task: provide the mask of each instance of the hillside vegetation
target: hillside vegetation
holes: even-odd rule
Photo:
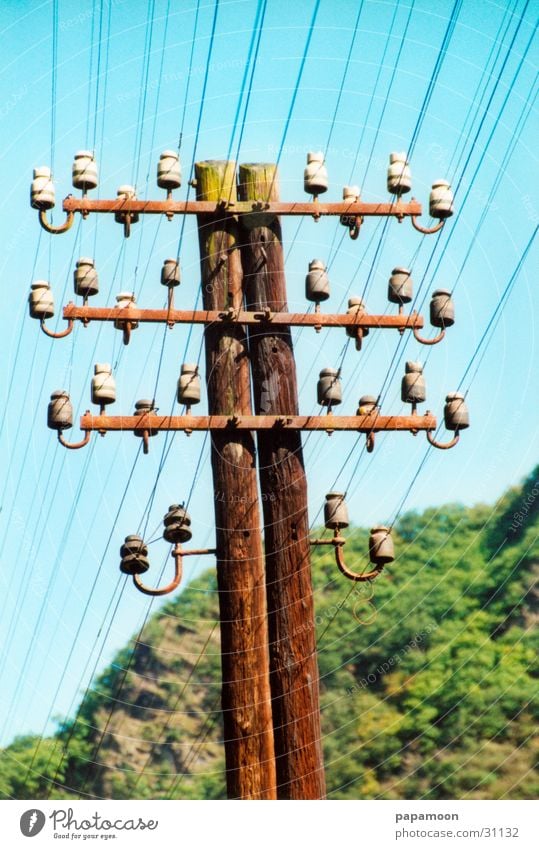
[[[319,550],[313,557],[322,696],[322,720],[329,799],[536,798],[539,794],[537,721],[539,713],[538,670],[539,466],[521,486],[507,492],[495,507],[482,505],[469,509],[456,505],[405,514],[395,529],[397,560],[374,584],[359,593],[336,570],[331,551]],[[37,738],[19,738],[3,751],[0,760],[0,798],[78,798],[79,794],[110,798],[224,798],[222,731],[219,709],[219,635],[214,575],[208,573],[191,585],[150,620],[138,642],[131,641],[97,680],[74,718],[67,719],[36,751]],[[353,529],[346,547],[348,565],[359,566],[367,549],[367,530]]]

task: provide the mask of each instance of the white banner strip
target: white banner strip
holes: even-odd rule
[[[122,847],[139,847],[162,849],[244,849],[331,849],[336,846],[345,849],[386,849],[391,846],[437,848],[446,847],[504,847],[518,849],[537,849],[537,803],[530,801],[443,801],[435,802],[391,801],[273,802],[137,801],[24,801],[1,801],[1,846],[11,849],[18,847],[42,849],[70,844]]]

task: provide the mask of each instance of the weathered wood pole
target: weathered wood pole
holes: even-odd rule
[[[254,438],[250,432],[238,433],[223,432],[212,435],[211,458],[213,477],[222,661],[222,702],[228,798],[255,799],[276,799],[276,787],[270,688],[264,563],[258,495]],[[249,363],[244,329],[233,322],[220,322],[205,329],[206,373],[209,414],[251,414]],[[243,278],[238,240],[238,223],[232,218],[219,214],[214,217],[200,216],[198,220],[203,301],[205,309],[241,308],[243,299]],[[234,199],[236,195],[235,162],[208,161],[195,164],[198,200]]]
[[[319,699],[319,677],[317,661],[307,505],[307,490],[300,433],[278,430],[258,433],[259,466],[265,529],[265,545],[270,654],[270,666],[278,799],[321,799],[326,795],[321,742]],[[272,215],[242,216],[242,258],[247,309],[288,311],[280,220]],[[249,333],[255,412],[261,414],[298,414],[296,373],[290,327],[281,326],[272,330],[251,328]],[[240,165],[239,200],[278,200],[277,166],[265,164]]]

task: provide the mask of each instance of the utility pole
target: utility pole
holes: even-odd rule
[[[424,432],[430,445],[442,449],[454,447],[470,421],[462,393],[447,394],[443,421],[454,437],[444,444],[436,440],[437,420],[430,412],[419,414],[416,406],[427,399],[421,363],[407,362],[401,385],[401,400],[411,404],[411,416],[382,414],[377,397],[362,396],[355,415],[299,416],[296,374],[290,327],[341,328],[360,345],[367,330],[411,331],[417,341],[430,346],[442,340],[455,319],[449,291],[435,290],[430,305],[431,324],[440,331],[433,339],[419,335],[424,319],[415,312],[405,315],[403,306],[413,300],[410,271],[396,267],[389,281],[388,300],[398,307],[398,315],[370,315],[360,298],[351,298],[346,314],[322,313],[318,297],[316,313],[288,313],[280,216],[337,216],[355,241],[365,220],[376,216],[407,220],[422,234],[439,232],[453,212],[453,194],[445,180],[434,183],[428,207],[437,224],[425,228],[419,221],[423,207],[413,199],[405,204],[401,198],[412,186],[405,154],[391,154],[386,187],[394,199],[387,203],[362,203],[357,187],[344,187],[342,203],[321,203],[318,195],[328,188],[322,153],[309,154],[303,188],[314,197],[311,202],[279,202],[276,165],[242,164],[238,199],[235,162],[209,161],[195,164],[197,201],[176,200],[171,193],[182,185],[178,155],[165,151],[158,164],[158,186],[168,192],[165,200],[138,200],[133,187],[123,185],[115,200],[87,198],[87,190],[97,188],[97,167],[90,153],[77,154],[72,181],[83,197],[67,196],[62,205],[66,220],[53,226],[47,215],[56,203],[50,169],[35,169],[30,198],[47,233],[66,233],[78,214],[112,213],[127,237],[141,215],[197,215],[204,311],[179,309],[174,306],[174,287],[179,284],[178,262],[165,260],[161,280],[169,288],[167,310],[138,308],[131,293],[118,294],[116,307],[89,307],[87,301],[99,291],[93,261],[80,259],[75,274],[75,293],[83,298],[82,307],[69,303],[62,311],[68,327],[56,333],[45,324],[55,313],[50,283],[35,281],[29,297],[30,314],[49,337],[62,338],[72,333],[76,322],[106,321],[122,332],[126,346],[139,323],[204,324],[208,416],[193,416],[189,407],[201,399],[199,379],[193,366],[188,369],[194,384],[183,401],[180,376],[177,400],[188,408],[179,416],[159,416],[151,401],[139,400],[133,416],[105,416],[106,405],[116,399],[111,367],[97,364],[92,384],[92,402],[98,405],[98,416],[87,411],[79,420],[84,436],[79,442],[68,442],[62,434],[73,426],[73,411],[67,391],[53,392],[46,421],[64,447],[75,450],[88,445],[92,432],[131,432],[144,439],[144,454],[148,453],[150,437],[161,431],[210,431],[217,549],[182,549],[191,536],[190,519],[182,505],[172,505],[164,518],[164,540],[173,544],[174,578],[166,587],[150,588],[139,577],[149,569],[148,546],[138,535],[127,536],[121,550],[121,571],[132,576],[136,589],[148,595],[160,596],[175,590],[181,581],[183,556],[216,553],[222,653],[222,703],[228,798],[241,799],[322,799],[325,795],[320,726],[319,689],[310,562],[310,545],[332,545],[338,570],[350,581],[373,581],[395,557],[389,527],[372,528],[369,540],[370,571],[355,572],[345,564],[341,531],[349,522],[343,493],[328,493],[324,510],[326,527],[334,532],[332,539],[309,539],[307,493],[300,432],[349,431],[366,434],[368,452],[374,449],[376,432],[395,431]],[[328,410],[342,399],[338,375],[329,379],[324,370],[317,385],[319,403]],[[258,498],[254,430],[257,434],[265,532],[265,569]],[[251,370],[255,411],[251,410]]]
[[[264,514],[270,668],[278,794],[281,799],[319,799],[325,796],[319,701],[319,677],[317,660],[307,504],[307,488],[300,431],[258,431],[259,470]],[[242,260],[245,278],[246,309],[288,313],[280,219],[276,216],[263,214],[243,217]],[[249,326],[249,336],[255,409],[257,414],[293,415],[298,413],[296,370],[290,328],[286,325],[270,330],[267,325],[262,331]],[[242,201],[279,201],[276,165],[250,164],[240,166],[239,194]]]
[[[214,486],[214,503],[216,527],[217,573],[220,615],[222,664],[222,703],[228,798],[275,799],[275,772],[269,677],[264,566],[257,487],[254,438],[249,431],[239,432],[212,433],[211,457]],[[208,324],[205,330],[206,368],[209,414],[251,414],[249,364],[245,333],[240,324]],[[243,301],[243,278],[238,240],[238,223],[231,217],[218,213],[212,217],[198,217],[203,303],[206,310],[240,309]],[[235,163],[211,161],[196,163],[197,199],[204,200],[235,199]]]

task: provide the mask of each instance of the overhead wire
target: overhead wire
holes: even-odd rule
[[[203,110],[205,101],[205,93],[207,88],[211,58],[216,31],[218,7],[219,7],[219,0],[216,0],[209,43],[205,75],[202,88],[202,92],[195,136],[195,140],[193,156],[193,165],[190,167],[193,169],[196,152],[196,148],[201,126]],[[105,736],[109,724],[112,717],[113,709],[112,708],[103,733],[92,757],[95,760]],[[179,260],[185,222],[185,215],[182,222],[177,254],[177,259]],[[153,504],[153,498],[163,465],[161,462],[159,471],[153,487],[151,499],[148,504]],[[123,677],[118,693],[119,694],[124,683],[133,655],[132,655],[128,667]],[[198,469],[201,461],[205,440],[199,458],[197,469]],[[162,361],[164,349],[164,343],[163,342],[160,359]],[[148,608],[148,616],[153,602],[151,602]],[[159,377],[161,365],[159,363],[158,368],[158,377]],[[174,436],[169,442],[172,444]],[[189,345],[190,334],[187,343]],[[198,16],[198,5],[197,7],[197,18]],[[155,391],[157,391],[157,382],[156,387]],[[144,628],[146,618],[143,625]],[[194,479],[192,486],[194,486]]]
[[[108,28],[107,26],[108,32],[109,34],[110,30],[110,11],[109,9]],[[97,110],[98,92],[96,92],[96,112]],[[120,252],[120,257],[119,255],[118,262],[122,256],[122,252]],[[100,22],[100,35],[101,33],[101,20]],[[108,56],[108,49],[107,51],[107,58]],[[97,117],[97,116],[98,115],[94,116]]]
[[[263,27],[266,4],[265,0],[258,5],[249,46],[247,60],[239,95],[237,107],[232,130],[227,159],[230,159],[236,128],[238,122],[249,70],[251,71],[250,76],[248,93],[244,107],[241,125],[242,129],[239,136],[236,159],[238,159],[249,101]],[[191,498],[200,468],[208,434],[206,434],[198,460],[190,489],[187,497],[186,506],[187,510]],[[150,496],[144,533],[146,532],[157,483],[157,478]],[[202,351],[203,340],[200,346],[197,362],[199,361]],[[164,453],[158,473],[158,477],[164,464]]]
[[[484,112],[480,125],[481,127],[483,123],[496,89],[498,85],[509,56],[511,53],[516,37],[516,36],[524,18],[524,12],[520,19],[508,49],[506,56],[494,87]],[[397,513],[394,522],[398,517],[399,513],[407,499],[429,455],[430,446],[429,446],[422,461],[411,482],[407,490]],[[525,51],[521,58],[519,65],[508,90],[511,90],[515,82],[519,72],[523,64],[532,39],[530,38]],[[393,374],[397,366],[395,365],[396,355],[399,348],[403,341],[401,337],[398,342],[396,351],[392,359],[389,369],[388,369],[384,383],[389,379],[393,365]],[[335,486],[347,463],[353,453],[355,446],[352,447],[344,462],[341,466],[340,470],[331,488]],[[360,460],[363,454],[363,450],[359,456],[345,491],[348,492],[358,468]],[[432,252],[422,279],[421,284],[425,281],[429,266],[433,260],[435,251],[439,244],[437,241]],[[485,151],[492,138],[494,130],[500,118],[507,99],[507,96],[499,113],[492,132],[485,146]],[[475,173],[463,203],[463,205],[471,189],[471,186],[477,174],[479,165]],[[478,133],[477,132],[471,148],[472,151],[478,138]],[[421,290],[421,285],[420,289],[416,295],[413,306],[414,307]],[[313,522],[315,522],[320,513],[320,508],[317,513]],[[382,392],[380,392],[378,399],[380,402],[381,398]],[[447,241],[444,248],[444,252],[447,248]],[[419,308],[420,309],[424,301],[424,297]],[[403,345],[407,344],[408,340],[406,340]],[[454,230],[454,229],[451,230],[450,237]],[[462,211],[461,207],[458,214]]]
[[[111,529],[100,560],[77,631],[77,636],[73,642],[73,648],[79,635],[90,607],[89,606],[98,582],[118,520],[126,498],[136,466],[141,454],[141,446],[139,446],[124,488],[115,516],[111,525]],[[92,682],[109,634],[121,599],[121,595],[117,602],[113,615],[110,620],[101,649],[97,656],[88,684],[80,701],[70,734],[64,749],[62,760],[58,766],[57,773],[61,767],[64,758],[68,752],[69,744],[72,738],[76,724]],[[122,579],[120,576],[98,629],[92,645],[96,645],[111,607],[112,601]],[[91,653],[80,677],[68,714],[70,714],[76,697],[86,676]],[[69,658],[65,665],[62,677],[67,671]],[[51,752],[45,771],[49,764],[54,752]],[[50,714],[54,708],[55,696],[51,705]],[[44,739],[42,734],[40,742]]]
[[[463,175],[469,161],[477,140],[480,130],[483,125],[495,92],[500,81],[502,74],[512,50],[518,31],[523,20],[523,17],[521,17],[510,44],[507,51],[506,56],[501,68],[496,82],[487,104],[483,113],[483,118],[481,119],[479,128],[472,143],[469,155],[460,178],[458,185],[461,184]],[[391,375],[396,370],[396,353],[401,345],[406,346],[408,340],[403,341],[402,337],[398,340],[397,349],[393,357],[385,378],[383,386],[389,380]],[[413,306],[414,308],[420,294],[422,286],[426,278],[430,265],[433,261],[435,252],[440,243],[437,240],[431,254],[418,291],[415,297]],[[481,163],[479,163],[471,181],[467,192],[455,220],[458,220],[465,202],[471,190],[475,177],[476,177]],[[530,39],[513,78],[510,89],[514,83],[522,66],[529,47],[531,43]],[[453,227],[442,249],[442,257],[447,249],[449,240],[455,231]],[[486,144],[484,149],[486,150],[492,138],[497,122],[496,122]],[[507,95],[498,116],[499,119],[507,101]],[[418,308],[421,309],[425,298],[425,295]],[[453,10],[458,14],[456,7],[456,3]],[[415,129],[413,134],[417,136]],[[424,104],[427,99],[425,95]],[[440,258],[437,268],[439,268]],[[526,7],[529,1],[527,0]]]

